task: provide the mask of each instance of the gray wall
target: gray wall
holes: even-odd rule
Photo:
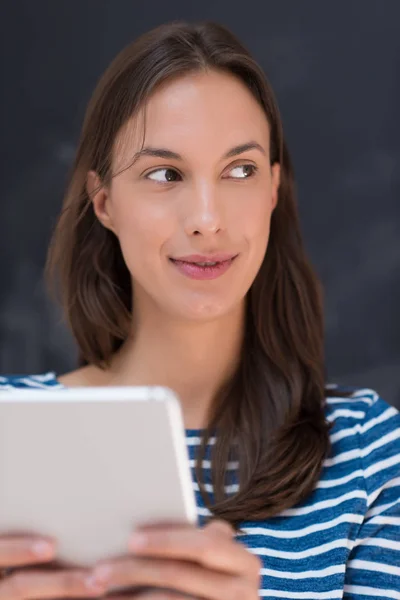
[[[178,18],[193,20],[209,18],[225,24],[241,37],[266,70],[277,93],[297,175],[301,218],[309,252],[326,288],[327,363],[330,381],[375,388],[391,403],[400,406],[400,117],[400,0],[300,0],[260,1],[246,4],[234,0],[194,3],[178,0],[146,3],[123,0],[1,1],[0,36],[2,47],[1,82],[1,126],[0,283],[0,373],[40,372],[50,369],[62,372],[74,367],[75,349],[55,307],[47,300],[42,281],[42,270],[50,231],[58,212],[85,105],[99,75],[117,52],[137,35],[158,24]]]

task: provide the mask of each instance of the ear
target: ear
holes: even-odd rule
[[[271,180],[272,194],[272,210],[275,209],[278,201],[278,197],[280,182],[281,171],[281,167],[279,163],[275,162],[271,168],[271,176],[272,182]]]
[[[112,207],[108,188],[102,182],[100,177],[96,172],[91,170],[87,173],[86,189],[89,197],[92,203],[95,214],[103,226],[115,233],[112,216]]]

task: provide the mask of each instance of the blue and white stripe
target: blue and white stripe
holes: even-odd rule
[[[355,389],[349,398],[326,398],[326,419],[334,425],[330,433],[332,453],[325,461],[319,480],[310,496],[305,500],[273,517],[262,522],[245,521],[240,524],[242,533],[237,536],[238,541],[246,545],[249,551],[259,556],[262,562],[260,597],[289,600],[330,600],[343,598],[347,600],[400,599],[400,412],[387,403],[372,389]],[[53,372],[39,375],[0,377],[0,390],[12,390],[19,387],[46,388],[62,387]],[[201,442],[201,430],[186,430],[186,439],[200,521],[211,513],[203,503],[194,470],[196,452]],[[210,440],[206,458],[202,464],[207,491],[212,495],[210,464],[212,447],[215,443],[215,437]],[[228,494],[235,494],[239,488],[234,480],[225,487]],[[228,464],[228,473],[234,477],[238,464],[234,460]],[[337,386],[329,385],[334,390]]]

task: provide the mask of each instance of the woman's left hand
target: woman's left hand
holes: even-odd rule
[[[234,530],[227,522],[216,519],[202,529],[194,526],[143,528],[137,531],[132,538],[130,550],[133,554],[118,559],[100,562],[94,570],[94,575],[97,580],[107,582],[109,592],[117,589],[148,586],[154,589],[143,592],[137,591],[130,596],[135,599],[144,598],[153,600],[182,599],[182,595],[197,599],[216,600],[258,600],[261,564],[259,558],[248,551],[243,544],[234,540]],[[118,596],[118,592],[111,598],[128,600],[126,594]],[[143,542],[135,546],[135,539]]]

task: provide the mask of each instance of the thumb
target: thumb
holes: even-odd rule
[[[228,537],[232,537],[235,535],[235,531],[232,525],[228,522],[221,519],[214,519],[204,527],[210,532],[214,532],[218,535],[222,534]]]

